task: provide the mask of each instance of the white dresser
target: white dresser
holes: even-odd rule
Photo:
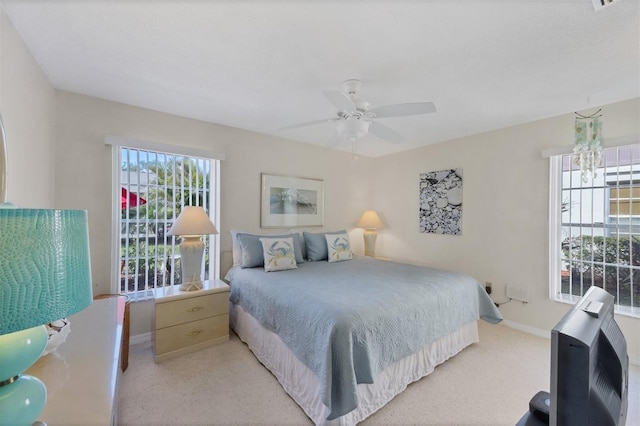
[[[42,380],[47,387],[47,402],[38,420],[50,426],[61,425],[113,425],[117,423],[118,382],[121,373],[120,360],[126,297],[116,297],[99,300],[94,300],[88,308],[70,317],[70,333],[65,341],[53,352],[41,358],[25,372]]]

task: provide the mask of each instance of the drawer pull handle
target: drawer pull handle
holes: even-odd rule
[[[187,310],[187,312],[196,312],[205,308],[201,306],[196,306],[198,307],[194,307]]]
[[[197,330],[193,331],[187,334],[187,336],[192,337],[196,336],[202,333],[205,330]]]

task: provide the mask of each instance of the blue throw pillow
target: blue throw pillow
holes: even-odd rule
[[[308,261],[320,261],[328,259],[328,249],[326,239],[326,235],[341,234],[346,233],[346,229],[341,231],[322,233],[315,233],[303,232],[304,240],[306,245],[307,257]]]
[[[303,263],[302,252],[300,241],[300,237],[298,233],[289,234],[267,235],[262,235],[241,233],[237,233],[236,237],[240,245],[242,254],[240,265],[243,268],[248,268],[262,266],[264,265],[264,255],[262,243],[259,238],[272,237],[290,237],[293,239],[294,247],[294,252],[297,263]]]

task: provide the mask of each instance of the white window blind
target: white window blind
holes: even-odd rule
[[[118,270],[114,272],[118,293],[127,294],[136,299],[152,298],[151,289],[159,287],[182,283],[179,248],[179,237],[166,235],[184,206],[202,206],[214,223],[219,227],[219,160],[174,152],[166,152],[118,145],[114,146],[114,186],[114,225],[114,263]],[[202,275],[205,280],[219,278],[219,242],[216,235],[204,236],[205,250]]]
[[[593,285],[603,288],[615,296],[616,312],[633,316],[640,316],[640,145],[603,149],[603,161],[596,174],[586,182],[582,180],[580,168],[575,163],[575,157],[571,154],[551,156],[550,218],[550,295],[555,300],[573,303]]]

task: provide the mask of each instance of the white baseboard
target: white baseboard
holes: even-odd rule
[[[543,338],[550,339],[551,335],[551,330],[545,330],[536,328],[515,322],[506,319],[501,322],[509,327],[517,330]]]
[[[532,327],[515,322],[507,320],[503,320],[503,323],[507,326],[514,329],[543,338],[550,339],[551,335],[551,331],[549,331]],[[640,356],[632,357],[630,355],[629,360],[630,364],[640,367]]]
[[[148,333],[138,334],[139,335],[130,336],[129,342],[131,346],[132,345],[150,342],[152,339],[152,334],[153,333],[149,332]]]

